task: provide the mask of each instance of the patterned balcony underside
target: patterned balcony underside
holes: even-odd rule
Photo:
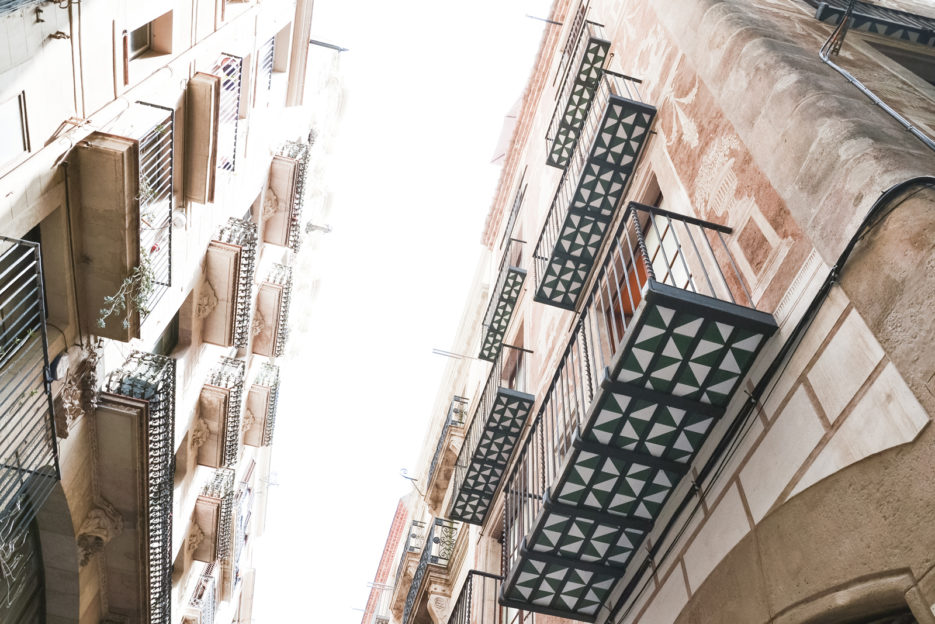
[[[492,362],[495,361],[500,352],[505,334],[508,327],[519,295],[527,273],[523,268],[509,267],[503,286],[499,293],[493,293],[497,297],[496,304],[492,318],[486,329],[479,357]]]
[[[912,14],[865,2],[858,2],[852,15],[850,29],[900,40],[929,47],[935,47],[935,19]],[[844,16],[847,4],[846,0],[828,0],[820,13],[821,21],[837,25]],[[819,0],[810,0],[810,4],[817,6]]]
[[[565,107],[548,152],[547,164],[562,168],[566,166],[574,150],[582,126],[588,115],[596,88],[601,76],[601,70],[610,48],[610,41],[591,36],[586,43],[586,48],[580,65],[577,70],[567,102],[560,102],[556,105]]]
[[[486,516],[493,496],[497,489],[534,401],[534,397],[526,393],[500,388],[486,421],[484,430],[468,465],[466,475],[452,504],[450,518],[473,524],[481,524]]]
[[[552,250],[535,296],[537,301],[568,309],[574,308],[586,280],[594,264],[608,227],[626,186],[655,114],[654,108],[613,95],[610,100],[590,152],[570,201],[556,244]]]
[[[769,315],[685,293],[651,282],[623,349],[595,399],[583,431],[572,441],[572,448],[526,540],[519,559],[504,585],[504,598],[513,606],[590,621],[606,600],[615,582],[623,573],[661,509],[694,458],[767,337],[776,329]],[[703,300],[718,304],[706,310]]]

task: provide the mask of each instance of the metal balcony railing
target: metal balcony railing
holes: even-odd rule
[[[632,202],[619,226],[529,434],[505,483],[504,605],[591,621],[702,444],[765,340],[777,327],[770,315],[756,311],[723,237],[729,228]],[[570,569],[566,582],[548,588],[528,575],[545,563]]]
[[[497,356],[480,397],[475,406],[455,467],[450,517],[472,524],[481,524],[486,516],[493,496],[498,487],[535,398],[526,392],[527,350],[504,344],[505,349]]]
[[[229,391],[227,406],[223,457],[223,466],[232,467],[238,460],[242,450],[241,431],[241,422],[245,369],[245,362],[237,359],[222,357],[218,365],[209,373],[205,385],[214,386]]]
[[[282,356],[284,352],[285,346],[289,333],[289,328],[288,321],[290,309],[293,280],[292,268],[281,264],[274,264],[265,281],[271,284],[279,285],[283,288],[281,304],[279,310],[279,318],[275,320],[278,327],[276,334],[276,341],[273,355],[277,357]]]
[[[234,481],[235,475],[232,469],[223,468],[215,470],[213,476],[203,487],[201,495],[220,501],[220,510],[216,536],[217,544],[217,559],[222,561],[228,559],[230,555],[232,524],[233,526]]]
[[[460,527],[460,523],[435,517],[424,544],[418,565],[408,592],[402,618],[402,624],[409,624],[415,612],[416,602],[424,577],[429,565],[447,567],[451,559]]]
[[[521,291],[527,272],[523,265],[523,253],[525,241],[510,238],[507,242],[498,270],[497,277],[483,321],[480,353],[479,358],[493,362],[499,354],[506,331],[512,318],[513,312]]]
[[[0,422],[0,534],[6,544],[22,543],[29,529],[29,525],[60,477],[57,452],[51,388],[48,373],[49,360],[46,327],[45,295],[39,244],[0,236],[0,412],[3,416]]]
[[[252,487],[245,483],[241,483],[236,495],[236,514],[234,532],[232,559],[235,583],[240,583],[242,579],[241,570],[241,558],[249,536],[249,527],[252,514],[254,497]]]
[[[234,329],[234,346],[245,348],[249,341],[251,305],[254,295],[254,281],[258,241],[257,228],[256,224],[248,220],[230,218],[227,223],[221,227],[214,239],[220,242],[241,246],[240,263],[235,297],[236,307]]]
[[[502,608],[497,601],[502,577],[477,570],[471,570],[466,578],[446,624],[501,624],[502,620],[501,614]]]
[[[173,487],[175,463],[174,446],[175,386],[176,364],[174,359],[159,355],[135,351],[128,358],[122,367],[112,372],[104,383],[104,390],[109,393],[147,401],[148,421],[144,427],[147,434],[146,463],[146,497],[143,505],[147,544],[143,553],[145,561],[144,572],[146,576],[143,589],[149,609],[149,621],[153,624],[168,624],[171,620],[172,530]]]
[[[280,379],[279,376],[279,367],[268,363],[261,364],[254,383],[263,386],[270,388],[262,440],[262,446],[268,446],[272,443],[278,404],[278,395]]]
[[[302,227],[301,218],[307,197],[310,153],[310,145],[304,142],[288,141],[281,146],[277,155],[282,156],[296,160],[298,165],[296,173],[295,191],[293,197],[293,203],[291,207],[288,240],[288,246],[295,252],[300,251]]]
[[[236,170],[237,143],[240,108],[243,59],[237,56],[223,53],[217,61],[212,73],[221,79],[221,84],[218,123],[218,137],[217,160],[219,169],[232,172]]]
[[[151,283],[140,291],[144,298],[140,312],[141,320],[147,316],[171,285],[172,261],[172,227],[174,164],[174,109],[141,102],[144,106],[165,112],[164,116],[139,138],[139,236],[141,269]]]
[[[589,113],[611,45],[604,33],[602,25],[581,19],[575,19],[565,53],[570,60],[565,67],[561,86],[556,99],[556,104],[546,136],[548,157],[546,163],[556,167],[565,167],[575,149],[583,124]],[[583,18],[583,13],[579,13],[577,18]]]
[[[214,624],[217,600],[217,586],[214,571],[215,565],[212,563],[207,566],[204,572],[198,579],[189,604],[190,607],[200,613],[200,618],[197,624]]]
[[[603,70],[587,116],[582,123],[578,139],[558,186],[533,254],[537,301],[573,310],[593,267],[609,226],[625,191],[655,116],[655,108],[641,102],[636,80]]]
[[[445,424],[442,430],[430,465],[430,469],[428,474],[427,483],[432,483],[433,478],[446,445],[448,434],[451,429],[463,427],[465,422],[468,410],[468,399],[455,395],[450,403]]]
[[[425,541],[426,522],[417,520],[413,520],[410,525],[409,532],[406,539],[405,546],[401,554],[396,573],[394,587],[401,587],[402,585],[406,559],[406,555],[409,553],[419,552],[423,546]]]

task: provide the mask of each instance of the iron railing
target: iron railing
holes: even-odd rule
[[[394,586],[400,587],[403,580],[403,575],[406,559],[406,554],[414,552],[419,552],[425,541],[425,535],[426,523],[418,520],[413,520],[410,525],[409,532],[407,536],[404,549],[401,554],[399,563],[397,568]]]
[[[273,355],[277,357],[282,356],[284,352],[289,333],[288,319],[289,315],[293,282],[292,268],[288,266],[275,263],[267,276],[266,281],[271,284],[279,285],[283,287],[281,304],[279,311],[279,317],[276,321],[278,325],[277,338],[273,351]]]
[[[575,22],[572,33],[574,37],[571,60],[565,67],[561,85],[556,100],[556,104],[546,136],[547,146],[558,139],[561,132],[566,133],[571,141],[576,141],[585,118],[594,104],[594,93],[598,86],[603,65],[610,43],[604,34],[602,25],[589,21]],[[585,59],[591,40],[600,40],[604,45],[604,55],[594,59]],[[554,166],[565,166],[561,158],[554,158],[553,150],[549,147],[547,163]],[[598,63],[591,68],[586,65],[591,62]],[[566,45],[566,55],[570,52]]]
[[[604,71],[597,87],[587,116],[582,124],[574,150],[563,173],[538,240],[533,254],[536,289],[540,287],[553,251],[562,232],[562,228],[581,179],[583,171],[592,151],[595,135],[603,120],[609,104],[614,99],[625,99],[637,102],[641,101],[636,81],[631,78],[621,76]]]
[[[165,111],[165,115],[143,134],[139,140],[139,236],[141,269],[152,276],[152,287],[145,293],[145,300],[139,312],[142,320],[148,315],[171,285],[172,263],[172,229],[174,162],[174,109],[141,102],[139,103],[148,107]]]
[[[28,539],[29,525],[60,477],[50,382],[44,287],[39,244],[0,236],[0,412],[3,416],[0,422],[0,552],[0,564],[8,568],[13,564],[11,552]],[[12,580],[3,574],[8,583]]]
[[[275,37],[272,37],[260,47],[259,56],[260,61],[259,68],[259,84],[264,85],[267,93],[271,90],[275,53]]]
[[[241,430],[242,411],[245,365],[244,361],[226,357],[222,357],[218,365],[209,374],[205,384],[228,390],[227,414],[225,416],[225,436],[222,463],[224,467],[231,467],[238,461],[242,449]]]
[[[235,582],[238,583],[242,580],[240,571],[241,557],[248,538],[248,529],[252,513],[253,501],[253,489],[246,483],[241,483],[240,488],[237,493],[237,505],[235,531],[233,547],[233,565]]]
[[[581,1],[572,20],[571,26],[563,49],[556,76],[556,78],[560,77],[563,85],[567,79],[568,72],[574,66],[573,61],[585,24],[588,7],[588,1]]]
[[[507,219],[506,227],[504,228],[503,239],[501,239],[501,246],[506,238],[511,238],[513,229],[518,216],[519,211],[522,206],[526,190],[525,178],[522,178],[516,192],[510,212]]]
[[[467,411],[468,399],[455,394],[449,406],[445,423],[442,430],[430,465],[430,469],[428,474],[427,483],[431,483],[446,444],[448,433],[452,428],[458,428],[463,427],[466,417]]]
[[[869,32],[874,34],[887,36],[930,47],[935,46],[935,19],[892,8],[866,2],[858,1],[854,7],[850,29]],[[833,24],[839,24],[848,7],[849,0],[804,0],[810,5],[816,8],[816,19]]]
[[[213,70],[213,74],[221,78],[221,83],[218,125],[218,139],[217,160],[219,169],[232,172],[236,170],[237,143],[240,108],[243,59],[237,56],[225,53],[220,56]]]
[[[280,379],[279,376],[279,367],[275,365],[267,363],[262,363],[253,384],[256,384],[270,388],[262,442],[262,446],[268,446],[272,443],[278,404],[278,395]]]
[[[501,624],[502,619],[501,614],[502,608],[498,603],[499,590],[502,577],[477,570],[471,570],[466,578],[446,624]]]
[[[301,219],[306,200],[308,185],[310,145],[306,143],[295,141],[288,141],[280,147],[277,155],[296,160],[297,164],[295,191],[293,197],[293,203],[291,207],[288,240],[288,246],[295,252],[300,251],[302,227]]]
[[[513,310],[526,274],[523,264],[524,259],[523,254],[525,241],[510,238],[507,242],[498,270],[497,277],[482,323],[480,357],[492,362],[500,352],[502,341],[512,316]],[[508,286],[511,292],[503,293]]]
[[[474,409],[455,467],[452,491],[456,493],[460,490],[468,473],[472,459],[486,428],[486,420],[491,414],[499,389],[504,388],[525,393],[527,386],[526,380],[527,374],[526,357],[527,353],[525,349],[504,345],[507,349],[500,352],[494,363],[479,400]]]
[[[457,522],[440,518],[435,518],[430,529],[423,548],[421,556],[408,593],[403,611],[402,624],[409,624],[411,617],[414,613],[415,601],[421,588],[422,581],[429,565],[447,567],[453,554],[456,541],[461,524]]]
[[[189,604],[191,607],[200,611],[200,617],[199,624],[214,624],[217,598],[217,593],[216,580],[214,574],[215,563],[211,563],[206,567],[204,572],[198,579]]]
[[[222,468],[214,471],[212,478],[205,484],[201,492],[202,496],[220,500],[220,509],[216,539],[217,560],[225,560],[230,556],[231,533],[233,521],[234,469]]]
[[[236,304],[234,332],[234,345],[243,349],[247,346],[250,335],[250,317],[253,298],[254,279],[258,241],[257,225],[249,220],[230,218],[226,224],[222,226],[215,237],[217,241],[241,246],[239,273],[235,296]]]
[[[147,532],[147,546],[144,550],[147,577],[143,587],[149,607],[149,621],[153,624],[167,624],[171,621],[172,531],[173,486],[175,466],[174,439],[176,363],[174,359],[159,355],[135,351],[128,358],[122,367],[112,372],[105,381],[104,390],[110,393],[148,402],[146,430],[147,435],[146,470],[145,524]]]
[[[695,294],[712,304],[719,300],[755,308],[722,236],[729,228],[631,202],[620,224],[533,424],[530,434],[520,450],[513,468],[506,478],[504,524],[504,570],[510,571],[516,562],[523,539],[531,530],[542,507],[546,491],[554,482],[572,446],[576,432],[583,428],[607,370],[626,344],[629,331],[645,297],[647,284],[651,281]]]

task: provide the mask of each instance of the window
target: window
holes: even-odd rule
[[[148,23],[134,30],[129,34],[128,47],[129,58],[134,59],[151,48],[152,42],[152,23]]]
[[[0,135],[3,139],[0,143],[0,174],[5,166],[12,163],[29,152],[29,147],[25,100],[25,92],[20,92],[19,94],[0,104]]]

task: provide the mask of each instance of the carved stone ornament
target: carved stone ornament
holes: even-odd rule
[[[201,528],[197,524],[193,524],[186,541],[186,550],[189,555],[195,551],[205,539],[205,535]]]
[[[430,595],[427,605],[430,616],[435,624],[440,624],[446,621],[448,614],[449,597],[441,595]]]
[[[273,216],[274,214],[283,210],[278,197],[271,187],[268,187],[264,200],[262,214],[262,218],[264,222]]]
[[[246,432],[253,428],[257,423],[258,419],[252,411],[247,407],[242,422],[242,428],[244,432]]]
[[[217,306],[219,300],[213,287],[209,281],[205,278],[196,306],[196,317],[199,319],[205,319]]]
[[[111,504],[104,500],[99,500],[97,506],[89,511],[81,526],[76,540],[80,557],[79,566],[84,567],[95,554],[102,551],[104,546],[123,531],[123,518]]]
[[[190,440],[192,448],[196,449],[201,447],[206,441],[210,432],[207,424],[205,420],[201,418],[197,418],[192,428],[190,436]]]
[[[61,395],[66,427],[70,429],[74,423],[85,415],[83,407],[83,397],[81,384],[76,376],[68,375],[65,380],[62,388]]]
[[[253,337],[255,337],[262,333],[267,329],[267,325],[265,319],[260,312],[258,308],[254,315],[253,323],[252,328],[252,333]]]

